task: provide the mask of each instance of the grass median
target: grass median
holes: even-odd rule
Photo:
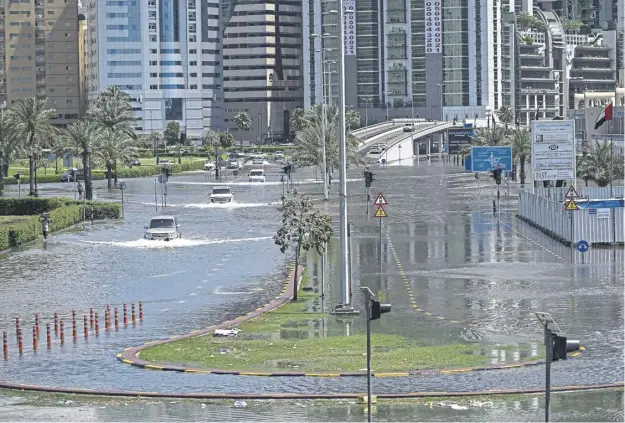
[[[325,372],[335,373],[364,371],[366,367],[366,337],[363,333],[347,336],[324,336],[324,328],[334,317],[311,311],[314,303],[318,300],[318,296],[310,292],[301,292],[298,302],[290,303],[238,326],[241,331],[235,338],[215,337],[211,334],[187,339],[145,349],[139,356],[148,361],[204,368],[230,370]],[[415,370],[432,370],[483,366],[488,364],[493,358],[475,354],[476,346],[471,344],[424,345],[412,339],[398,335],[377,333],[372,335],[372,368],[374,372],[403,372]]]

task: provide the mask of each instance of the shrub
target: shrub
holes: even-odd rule
[[[57,174],[39,175],[38,173],[37,178],[38,185],[40,183],[59,183],[60,181],[61,174]],[[106,174],[101,171],[92,172],[92,180],[101,180],[106,178]],[[17,185],[17,180],[11,176],[3,179],[3,185]],[[23,175],[21,179],[23,186],[27,186],[29,182],[28,175]],[[80,182],[84,184],[84,181],[78,181]]]
[[[32,215],[26,220],[20,220],[0,225],[0,251],[37,239],[41,234],[41,224],[39,218],[40,212],[49,211],[51,221],[50,230],[54,232],[67,228],[83,220],[83,203],[78,201],[53,198],[51,199],[0,199],[0,207],[2,212],[8,212],[30,211]],[[89,201],[85,205],[85,215],[87,220],[117,219],[121,214],[121,204],[113,203]]]
[[[158,166],[151,165],[153,166],[140,166],[129,168],[123,168],[118,170],[118,178],[132,178],[153,176],[161,173],[161,168]],[[203,170],[204,160],[199,160],[197,161],[178,164],[173,164],[171,167],[173,173],[186,172],[184,171]]]

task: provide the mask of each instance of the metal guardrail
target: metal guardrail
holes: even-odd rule
[[[609,216],[600,219],[597,214],[591,214],[591,209],[581,209],[573,211],[565,211],[563,200],[567,189],[563,189],[560,200],[554,200],[525,190],[519,191],[519,217],[542,230],[551,236],[565,243],[576,243],[584,239],[590,244],[602,244],[621,243],[625,242],[624,208],[609,208]],[[588,195],[592,198],[593,191],[598,188],[589,188]],[[599,193],[595,192],[599,198],[604,197]],[[580,195],[584,194],[578,191]]]

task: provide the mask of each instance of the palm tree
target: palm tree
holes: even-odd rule
[[[213,149],[217,149],[216,148],[219,143],[219,133],[212,130],[209,130],[204,136],[202,140],[202,143],[210,158],[210,153]]]
[[[305,109],[301,108],[296,108],[293,113],[290,119],[290,125],[295,132],[301,131],[305,127],[307,123],[306,118],[306,113]]]
[[[155,157],[156,155],[156,150],[162,145],[164,138],[161,132],[152,132],[148,138],[148,141],[149,147],[153,149],[153,153]]]
[[[587,149],[587,154],[581,158],[582,177],[595,182],[600,187],[608,186],[613,181],[622,180],[624,176],[624,164],[622,155],[611,152],[612,147],[609,142],[598,142],[591,143]]]
[[[235,141],[235,139],[233,135],[229,132],[220,132],[218,136],[219,140],[219,143],[223,149],[227,149],[233,146]]]
[[[17,142],[18,138],[14,136],[14,122],[11,110],[4,109],[0,109],[0,195],[2,194],[3,188],[3,177],[7,174],[10,161],[14,156],[17,150]]]
[[[234,118],[234,120],[237,127],[240,131],[246,131],[246,132],[250,130],[252,123],[252,121],[249,115],[245,112],[240,111]],[[243,135],[241,138],[241,148],[243,145]]]
[[[592,167],[593,165],[590,160],[587,159],[587,155],[585,152],[582,156],[578,156],[576,161],[577,161],[576,171],[577,175],[576,176],[584,180],[585,187],[588,187],[588,181],[592,179],[594,168]]]
[[[347,108],[345,114],[346,130],[348,131],[356,129],[360,126],[360,116],[358,112],[350,108]]]
[[[321,105],[316,105],[306,111],[304,127],[296,135],[294,154],[294,159],[296,163],[306,166],[321,166],[322,162],[322,109]],[[337,106],[334,105],[325,107],[326,114],[325,125],[326,162],[328,170],[339,167],[339,115]],[[346,141],[346,158],[348,164],[361,164],[363,160],[358,153],[358,142],[357,138],[348,133]]]
[[[497,116],[501,122],[503,122],[506,128],[507,128],[509,123],[514,119],[514,112],[510,106],[504,105],[496,112]]]
[[[99,144],[102,133],[102,129],[94,122],[86,119],[81,119],[66,128],[60,140],[60,145],[63,150],[77,155],[80,154],[82,158],[85,182],[85,196],[86,200],[92,200],[93,194],[91,167],[91,153],[96,149]]]
[[[516,19],[519,30],[524,31],[525,31],[531,28],[534,22],[535,18],[531,15],[525,12],[522,12],[517,15],[517,19]]]
[[[531,153],[531,135],[529,129],[525,127],[518,127],[506,139],[507,143],[512,146],[514,162],[518,160],[520,169],[519,172],[520,184],[525,184],[526,175],[525,170],[525,163]]]
[[[109,86],[106,90],[100,93],[94,105],[88,112],[87,117],[93,120],[101,127],[112,131],[119,134],[123,134],[136,140],[136,134],[134,126],[136,121],[136,116],[131,104],[130,98],[126,93],[122,92],[118,86]]]
[[[56,132],[55,128],[48,122],[57,116],[55,109],[49,108],[47,104],[47,100],[41,100],[31,97],[18,100],[12,108],[15,126],[15,133],[22,141],[21,147],[24,152],[28,151],[29,163],[29,195],[38,197],[36,179],[36,170],[35,165],[37,155],[41,146],[41,142],[47,139],[52,139],[52,135]]]
[[[102,133],[94,154],[105,166],[107,171],[107,186],[109,189],[113,188],[113,171],[117,169],[117,165],[119,161],[126,161],[137,158],[138,154],[137,141],[133,138],[127,135],[122,135],[106,129]]]
[[[493,125],[492,127],[484,128],[477,129],[477,134],[475,138],[475,145],[480,145],[493,146],[506,144],[505,143],[507,135],[507,131],[504,127]]]

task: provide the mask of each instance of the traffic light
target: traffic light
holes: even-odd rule
[[[375,175],[370,171],[364,171],[363,173],[365,180],[366,187],[369,188],[374,180],[373,176]]]
[[[74,179],[75,181],[75,171],[73,170],[69,170],[69,173],[70,179]]]
[[[294,166],[292,164],[288,164],[282,168],[284,174],[290,175],[294,170]]]
[[[21,174],[19,173],[12,176],[18,181],[20,180],[21,176]]]
[[[380,318],[382,313],[387,313],[391,311],[391,304],[383,304],[376,300],[372,299],[370,304],[371,308],[370,320],[376,320]]]
[[[491,177],[494,178],[495,181],[497,185],[500,185],[501,183],[502,174],[503,170],[501,169],[494,169],[496,170],[491,170]]]
[[[162,173],[168,178],[172,175],[172,170],[168,167],[164,167],[162,168],[161,169]]]

